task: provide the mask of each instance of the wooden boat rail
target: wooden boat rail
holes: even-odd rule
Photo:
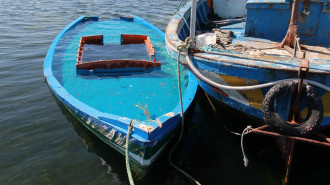
[[[156,60],[155,51],[149,37],[145,35],[121,34],[121,45],[136,44],[145,44],[148,55],[151,59],[151,61],[142,60],[126,59],[101,60],[97,61],[83,62],[82,60],[83,56],[84,44],[88,44],[103,45],[103,35],[85,36],[81,37],[79,46],[78,50],[77,61],[76,65],[77,73],[83,75],[88,73],[86,72],[81,72],[78,70],[86,70],[90,71],[97,70],[101,71],[102,73],[115,72],[130,72],[139,71],[137,72],[145,71],[149,71],[153,69],[159,69],[161,66],[161,62]]]

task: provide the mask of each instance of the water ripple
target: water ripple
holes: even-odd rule
[[[98,156],[90,153],[92,145],[84,145],[72,126],[83,132],[84,137],[96,139],[79,126],[72,125],[58,107],[43,79],[43,61],[51,42],[64,27],[73,20],[82,15],[96,15],[102,18],[117,18],[122,15],[135,15],[140,16],[164,30],[173,10],[179,1],[160,0],[156,1],[148,0],[129,0],[125,1],[119,0],[106,1],[96,0],[75,0],[71,1],[63,0],[52,1],[48,0],[0,0],[0,8],[0,96],[0,139],[0,175],[0,184],[123,184],[127,184],[123,163],[109,163],[109,155],[121,158],[118,154],[102,144],[103,148],[107,148],[107,156],[102,157],[101,162]],[[105,166],[96,165],[101,163]]]

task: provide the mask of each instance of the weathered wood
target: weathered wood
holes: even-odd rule
[[[299,4],[300,0],[293,0],[291,15],[290,23],[285,37],[282,41],[280,45],[281,48],[283,48],[285,44],[286,45],[292,48],[294,47],[295,43],[295,39],[297,35],[298,23],[298,16]]]

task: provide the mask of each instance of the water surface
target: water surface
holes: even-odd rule
[[[49,46],[58,33],[70,22],[83,15],[96,15],[102,18],[117,18],[122,15],[132,14],[142,17],[164,31],[169,20],[179,2],[178,0],[113,0],[109,1],[93,0],[74,0],[70,1],[62,0],[53,1],[47,0],[0,0],[0,7],[0,146],[0,184],[105,184],[128,184],[124,160],[120,154],[104,144],[85,128],[64,109],[62,110],[44,82],[43,75],[43,62]],[[217,112],[218,116],[212,116],[212,108],[202,92],[199,98],[206,101],[199,104],[201,108],[196,107],[192,109],[195,113],[190,117],[183,143],[174,156],[175,161],[203,184],[272,184],[280,184],[284,173],[284,164],[273,141],[263,137],[255,136],[246,137],[245,146],[250,160],[250,168],[243,167],[240,143],[240,137],[229,133],[223,126],[231,127],[242,123],[249,124],[246,120],[239,119],[238,115],[231,115],[223,110]],[[329,172],[330,164],[329,160],[330,152],[328,148],[308,147],[305,151],[306,145],[298,145],[296,150],[292,178],[292,184],[309,184],[326,185],[330,184]],[[167,157],[170,149],[166,149],[152,168],[145,177],[137,181],[137,184],[190,184],[192,183],[168,165]],[[241,132],[244,127],[240,127],[234,131]]]

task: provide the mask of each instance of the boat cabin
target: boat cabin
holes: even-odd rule
[[[274,40],[275,41],[281,41],[285,37],[290,20],[291,9],[290,0],[248,0],[246,5],[247,11],[245,35],[255,37]],[[298,11],[299,13],[297,32],[302,43],[321,44],[330,44],[330,9],[329,0],[301,0]]]
[[[304,58],[310,60],[324,60],[328,61],[330,57],[329,47],[330,43],[330,9],[329,0],[264,0],[233,0],[231,4],[224,0],[209,0],[198,2],[196,29],[196,47],[205,51],[219,51],[234,52],[258,57],[263,56],[287,57]],[[184,40],[188,35],[189,29],[182,25],[185,28],[179,32],[179,39]],[[188,23],[190,18],[186,18]]]

